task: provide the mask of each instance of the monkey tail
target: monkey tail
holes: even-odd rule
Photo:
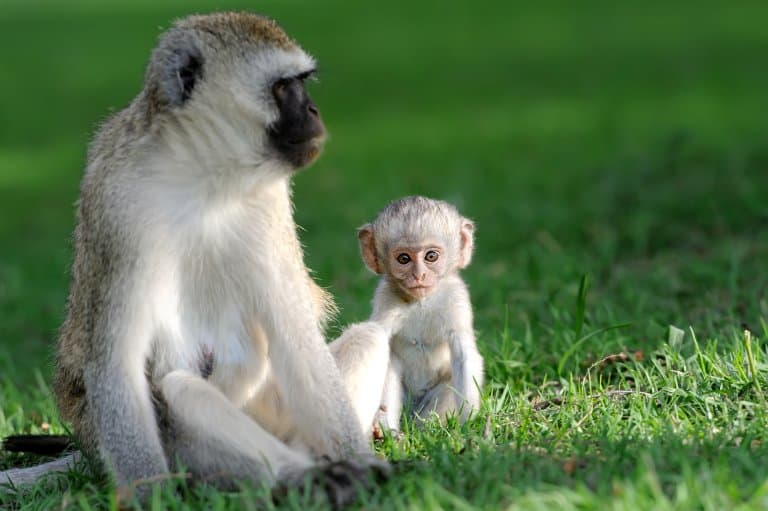
[[[43,477],[49,474],[60,472],[66,472],[72,469],[81,458],[80,452],[76,451],[62,458],[49,462],[29,467],[11,469],[0,472],[0,493],[2,493],[5,486],[10,487],[10,491],[14,491],[16,487],[35,483]]]
[[[8,452],[25,453],[46,456],[58,456],[73,449],[74,445],[71,437],[64,435],[13,435],[2,439],[2,449]],[[44,476],[51,473],[69,471],[81,457],[80,452],[76,451],[58,459],[30,467],[16,468],[0,471],[0,492],[5,485],[13,489],[18,486],[35,483]]]
[[[73,448],[72,438],[65,435],[12,435],[3,439],[2,444],[2,449],[8,452],[26,453],[47,456],[57,456]]]

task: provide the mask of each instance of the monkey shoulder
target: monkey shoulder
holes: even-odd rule
[[[462,279],[455,274],[442,282],[431,308],[433,312],[442,322],[447,330],[451,330],[471,328],[473,319],[471,300],[468,288]]]
[[[127,107],[106,118],[99,126],[88,147],[86,160],[86,180],[91,173],[109,172],[128,163],[135,163],[137,159],[137,147],[141,145],[143,141],[148,141],[151,123],[143,97],[140,95]]]
[[[443,296],[448,296],[452,302],[461,301],[470,302],[470,296],[468,287],[463,279],[458,274],[454,274],[444,278],[446,279],[442,282],[441,290]]]

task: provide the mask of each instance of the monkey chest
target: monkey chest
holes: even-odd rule
[[[416,393],[428,390],[443,381],[451,379],[451,359],[450,346],[444,338],[424,335],[428,332],[417,330],[407,330],[394,335],[391,345],[392,354],[399,362],[402,368],[402,377],[404,386],[411,392]]]
[[[214,260],[205,250],[197,250],[197,259],[184,265],[176,272],[158,276],[158,287],[162,292],[155,308],[158,312],[158,336],[162,342],[155,344],[162,347],[158,354],[156,368],[161,376],[171,370],[182,368],[198,374],[220,389],[233,402],[241,404],[250,398],[268,370],[266,338],[255,319],[256,313],[248,304],[254,300],[242,291],[247,275],[237,276],[235,265],[225,266],[220,260]]]

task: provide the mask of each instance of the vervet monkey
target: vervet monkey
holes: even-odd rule
[[[393,201],[381,211],[374,221],[360,228],[358,234],[362,257],[369,269],[382,276],[375,294],[371,319],[392,332],[390,365],[382,400],[384,416],[383,426],[395,430],[399,429],[400,413],[406,401],[410,403],[412,416],[418,420],[426,419],[433,411],[442,417],[454,413],[459,414],[462,422],[480,405],[480,389],[483,383],[483,360],[477,349],[473,329],[472,308],[467,288],[458,272],[469,264],[473,253],[474,222],[461,216],[453,205],[445,202],[416,196]]]
[[[248,13],[221,13],[180,19],[162,36],[149,61],[143,89],[128,107],[105,122],[90,146],[78,204],[71,286],[66,316],[58,343],[54,389],[62,418],[72,423],[81,448],[104,461],[121,488],[184,468],[195,478],[228,484],[237,479],[288,485],[324,458],[328,476],[342,487],[359,478],[367,466],[383,466],[372,456],[367,435],[378,407],[387,368],[388,342],[386,333],[375,323],[353,326],[329,347],[319,325],[332,302],[308,275],[293,219],[290,180],[296,170],[316,160],[326,133],[318,110],[303,86],[315,70],[315,62],[274,21]],[[345,499],[343,493],[330,496],[335,502]]]

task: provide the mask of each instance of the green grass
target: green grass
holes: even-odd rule
[[[284,1],[238,2],[57,2],[9,0],[0,12],[0,46],[4,47],[0,91],[0,434],[37,431],[47,422],[55,432],[64,431],[50,396],[51,348],[65,302],[74,203],[87,140],[101,118],[126,104],[139,88],[146,59],[159,31],[175,15],[242,6],[272,15],[320,60],[321,80],[312,90],[332,135],[323,159],[296,179],[295,198],[309,264],[337,298],[343,310],[331,336],[344,324],[366,318],[375,281],[359,261],[354,230],[394,197],[418,193],[452,201],[477,222],[477,253],[465,276],[471,288],[480,345],[489,379],[482,411],[470,424],[409,430],[402,441],[385,440],[377,449],[397,463],[395,477],[360,502],[367,509],[765,509],[768,505],[768,409],[764,390],[768,389],[768,126],[767,5],[763,2],[540,2],[441,2],[377,3]],[[74,474],[47,487],[40,485],[14,497],[0,497],[0,506],[15,509],[95,509],[115,507],[105,478]],[[155,496],[154,509],[268,509],[263,488],[230,493],[184,488]],[[312,510],[323,506],[293,493],[281,507]],[[0,457],[0,468],[30,460]]]

